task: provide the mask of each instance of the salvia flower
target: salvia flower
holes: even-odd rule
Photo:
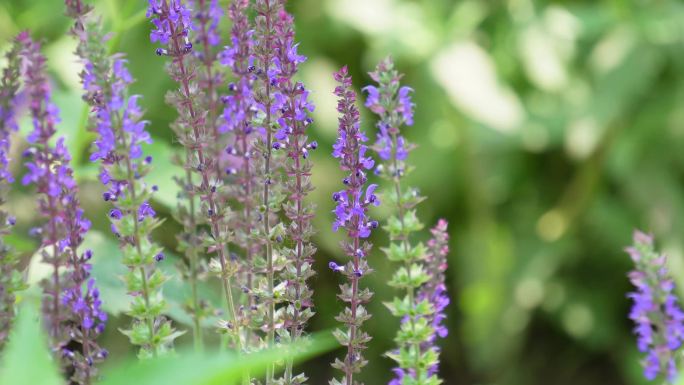
[[[439,381],[437,376],[439,371],[439,355],[440,349],[437,345],[438,338],[445,338],[448,334],[448,330],[444,324],[446,317],[445,310],[450,301],[445,284],[445,272],[447,268],[447,258],[449,251],[449,236],[447,232],[448,224],[446,220],[440,219],[436,225],[431,229],[432,237],[427,244],[428,252],[425,262],[429,280],[417,291],[417,301],[424,301],[432,306],[433,311],[425,316],[426,321],[431,327],[427,336],[420,344],[420,351],[427,359],[425,363],[427,369],[425,376],[428,380],[416,381],[416,371],[412,368],[407,369],[399,367],[392,369],[395,376],[388,385],[402,385],[405,381],[409,383],[434,383]],[[407,323],[405,318],[401,326],[406,328]]]
[[[237,263],[229,258],[228,208],[224,206],[222,196],[223,182],[215,173],[217,159],[212,157],[210,150],[213,136],[205,118],[208,112],[202,100],[196,81],[196,75],[191,65],[190,54],[193,50],[190,34],[194,28],[191,22],[191,11],[183,1],[151,0],[148,13],[155,27],[150,40],[164,44],[163,53],[171,58],[168,68],[169,73],[179,86],[178,92],[169,93],[167,100],[179,111],[179,117],[173,127],[179,142],[184,146],[186,153],[184,168],[188,171],[184,187],[191,205],[192,225],[198,225],[194,217],[195,213],[207,213],[202,220],[208,224],[210,232],[209,240],[204,242],[208,251],[217,255],[217,260],[211,265],[218,266],[214,271],[221,280],[227,311],[231,318],[230,322],[224,323],[229,326],[221,329],[232,335],[232,342],[237,351],[242,351],[242,323],[240,319],[239,308],[233,296],[232,280],[237,270]],[[194,194],[199,195],[200,207],[195,212],[194,203]],[[189,239],[195,239],[196,229],[189,229]],[[193,175],[199,180],[196,184]]]
[[[233,178],[235,183],[229,183],[229,195],[240,207],[231,224],[235,231],[234,242],[243,252],[239,277],[239,283],[247,297],[246,304],[248,310],[244,312],[245,324],[245,350],[253,350],[259,345],[257,335],[260,325],[252,320],[252,316],[258,313],[255,289],[258,273],[255,262],[264,246],[253,236],[253,232],[259,229],[262,214],[258,212],[258,206],[262,199],[264,186],[258,176],[258,165],[255,160],[259,156],[255,144],[260,130],[255,130],[252,121],[255,114],[254,86],[255,78],[253,51],[254,46],[253,33],[248,14],[250,5],[248,0],[231,1],[228,14],[232,23],[230,43],[220,55],[221,64],[230,68],[234,78],[228,86],[228,93],[222,97],[224,108],[220,129],[221,133],[232,133],[233,141],[223,149],[233,166],[226,169],[226,176]]]
[[[16,119],[18,107],[21,71],[20,52],[22,47],[19,39],[15,39],[11,48],[6,55],[7,65],[3,70],[0,80],[0,206],[6,202],[10,185],[14,180],[9,168],[10,159],[9,154],[12,133],[18,130]],[[25,287],[20,273],[18,269],[18,255],[4,241],[4,237],[10,233],[12,227],[16,224],[16,219],[3,209],[0,213],[0,351],[6,342],[15,310],[15,294]]]
[[[90,8],[81,6],[80,1],[66,1],[68,14],[76,19],[71,33],[79,39],[77,53],[84,66],[81,76],[84,92],[84,99],[91,105],[90,126],[97,134],[90,160],[100,164],[100,180],[106,189],[102,198],[113,206],[108,213],[113,233],[118,237],[128,271],[125,277],[128,292],[133,296],[129,313],[134,319],[131,328],[123,331],[134,345],[140,346],[140,357],[148,357],[164,353],[172,348],[173,341],[179,334],[162,315],[166,306],[162,293],[162,285],[166,278],[157,265],[161,248],[151,240],[150,235],[160,222],[149,202],[153,191],[143,180],[151,168],[151,159],[144,156],[143,145],[151,143],[151,138],[145,127],[148,122],[141,120],[142,112],[138,104],[139,96],[127,94],[127,90],[133,79],[127,69],[125,58],[121,55],[108,55],[105,50],[105,39],[98,20],[92,20]]]
[[[253,121],[257,135],[254,151],[256,152],[253,164],[260,176],[259,181],[262,187],[259,199],[261,222],[258,228],[258,240],[263,248],[263,267],[263,271],[251,293],[263,299],[255,311],[266,315],[261,330],[265,333],[261,346],[274,347],[277,342],[276,336],[285,335],[288,326],[283,318],[284,313],[276,307],[286,299],[280,293],[287,283],[279,280],[282,276],[278,272],[285,268],[285,249],[277,251],[285,245],[280,241],[285,234],[283,223],[277,221],[279,212],[286,197],[284,190],[283,159],[285,152],[281,149],[274,149],[274,144],[278,139],[278,124],[285,106],[286,98],[278,88],[277,78],[279,73],[277,66],[277,25],[279,16],[283,9],[284,1],[276,0],[258,0],[253,4],[256,15],[251,59],[252,63],[248,68],[254,75],[253,91],[254,101]],[[268,365],[266,375],[266,383],[274,383],[275,365]]]
[[[309,92],[301,82],[294,80],[299,65],[305,61],[307,57],[297,54],[297,46],[294,42],[294,21],[292,15],[281,9],[275,24],[276,34],[275,47],[278,54],[274,60],[278,73],[276,80],[277,98],[285,98],[285,104],[282,108],[275,137],[278,141],[273,144],[273,150],[283,150],[287,155],[284,166],[287,177],[284,188],[289,197],[283,207],[285,215],[288,219],[287,233],[293,244],[293,248],[281,248],[281,254],[285,254],[291,264],[281,272],[281,280],[286,281],[284,323],[289,330],[279,334],[289,337],[289,341],[295,342],[299,340],[309,320],[313,315],[312,292],[306,281],[313,276],[313,255],[316,249],[309,239],[315,232],[311,224],[315,209],[313,204],[303,201],[314,188],[310,179],[313,166],[308,156],[309,150],[318,147],[310,143],[307,134],[307,129],[313,121],[308,115],[315,108],[309,99]],[[303,384],[307,377],[303,373],[295,376],[292,372],[292,360],[287,360],[283,381],[287,384]]]
[[[53,351],[62,358],[65,373],[70,376],[72,381],[79,384],[91,384],[96,376],[95,363],[103,360],[107,353],[97,345],[96,338],[103,331],[107,316],[101,309],[101,303],[94,279],[90,278],[91,266],[89,262],[93,252],[87,251],[80,254],[78,250],[91,224],[84,216],[77,197],[78,190],[69,165],[71,158],[62,138],[51,144],[56,131],[55,126],[59,120],[57,108],[51,102],[50,88],[45,71],[46,60],[40,51],[40,44],[35,42],[26,33],[18,37],[23,46],[22,56],[25,80],[33,126],[33,130],[29,135],[32,156],[26,164],[29,171],[22,180],[23,184],[35,183],[39,196],[39,211],[47,220],[41,231],[44,263],[52,265],[52,275],[44,284],[44,308],[46,323],[49,328]],[[66,267],[66,275],[60,270]],[[76,350],[71,346],[79,346]]]
[[[655,380],[659,375],[673,383],[677,376],[676,357],[684,339],[684,314],[674,293],[674,284],[666,266],[666,257],[655,251],[652,236],[636,231],[633,238],[635,243],[626,250],[635,264],[636,269],[629,273],[629,278],[636,290],[627,296],[632,299],[633,303],[629,318],[634,321],[635,325],[634,331],[637,337],[637,346],[646,356],[642,363],[644,367],[644,376],[649,380]]]
[[[401,75],[395,70],[392,60],[388,58],[382,61],[370,75],[377,84],[363,88],[368,94],[365,105],[379,117],[377,140],[373,148],[382,161],[375,172],[392,183],[391,193],[386,194],[394,208],[386,226],[390,240],[390,246],[384,249],[389,260],[401,264],[389,284],[401,292],[388,306],[392,314],[401,319],[401,325],[396,337],[397,348],[387,354],[400,366],[394,370],[397,376],[391,384],[429,384],[441,382],[437,376],[438,348],[434,346],[435,320],[441,318],[448,299],[444,300],[445,289],[443,283],[439,288],[431,286],[437,277],[432,277],[426,269],[429,255],[423,243],[413,244],[411,240],[412,235],[424,227],[418,219],[415,207],[424,199],[413,189],[402,184],[402,179],[407,173],[406,162],[409,152],[414,147],[401,136],[401,126],[413,124],[413,104],[410,98],[410,88],[400,85]],[[447,230],[444,222],[442,232]]]
[[[347,347],[347,352],[343,360],[337,359],[332,365],[344,373],[342,379],[332,379],[331,385],[351,385],[356,383],[353,378],[367,363],[362,354],[371,337],[361,329],[362,325],[370,316],[363,305],[371,300],[372,294],[368,289],[361,289],[359,285],[361,278],[372,272],[365,257],[371,249],[371,244],[365,240],[373,228],[372,221],[368,215],[368,206],[380,204],[379,199],[374,195],[375,185],[364,188],[367,182],[366,172],[374,166],[372,160],[365,156],[367,138],[360,128],[360,115],[356,104],[356,94],[352,87],[352,79],[348,76],[347,67],[343,68],[334,74],[334,79],[339,83],[334,92],[338,99],[337,110],[340,115],[337,141],[334,146],[333,155],[339,159],[340,167],[347,175],[344,181],[345,188],[333,195],[337,204],[334,213],[336,218],[333,226],[335,230],[344,229],[348,238],[342,243],[343,251],[349,259],[342,270],[335,262],[330,264],[331,269],[342,273],[349,282],[341,285],[341,293],[337,296],[349,305],[335,318],[347,326],[347,330],[337,329],[334,334],[340,344]]]

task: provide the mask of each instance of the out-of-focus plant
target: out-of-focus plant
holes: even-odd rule
[[[41,257],[52,269],[50,278],[43,281],[43,309],[45,322],[49,332],[52,350],[56,358],[61,359],[64,373],[73,383],[88,385],[92,384],[97,375],[95,364],[105,359],[109,353],[97,344],[97,338],[104,330],[107,315],[101,308],[100,294],[90,273],[92,267],[89,261],[93,254],[91,250],[78,251],[92,223],[85,216],[77,197],[78,189],[70,165],[71,157],[61,137],[53,144],[57,124],[59,120],[59,111],[53,102],[46,72],[46,59],[41,52],[41,45],[33,40],[28,33],[21,33],[17,39],[22,46],[20,53],[29,108],[34,130],[27,136],[31,146],[23,155],[28,158],[25,164],[28,169],[22,180],[22,184],[36,184],[39,210],[47,222],[33,231],[41,238]]]
[[[332,339],[322,335],[315,335],[307,345],[306,349],[294,346],[254,353],[243,359],[239,359],[232,353],[216,353],[210,354],[186,351],[180,352],[177,356],[169,355],[142,361],[128,361],[107,369],[98,385],[129,385],[132,377],[137,385],[159,385],[171,383],[179,385],[210,385],[219,383],[234,384],[247,372],[257,375],[264,373],[267,367],[287,351],[295,351],[292,360],[298,363],[326,352],[334,346]],[[7,348],[0,361],[0,382],[4,384],[23,385],[59,385],[63,384],[57,369],[49,357],[45,336],[38,323],[33,304],[26,304],[21,308]],[[33,370],[26,370],[26,362],[31,362]]]
[[[395,339],[398,347],[387,354],[399,365],[395,370],[396,377],[390,384],[437,384],[442,383],[438,376],[439,349],[434,343],[436,335],[446,336],[446,330],[438,321],[448,301],[444,289],[442,268],[446,269],[446,255],[437,243],[445,244],[446,223],[442,223],[432,232],[441,239],[432,241],[437,250],[429,251],[423,243],[412,244],[412,235],[424,227],[417,217],[415,206],[425,199],[420,196],[417,189],[402,185],[403,177],[412,170],[406,159],[414,146],[400,133],[403,125],[412,126],[414,105],[410,97],[411,88],[400,84],[402,76],[395,70],[393,61],[388,58],[379,63],[375,70],[369,74],[377,84],[363,88],[368,94],[365,106],[379,116],[377,140],[373,147],[381,161],[375,171],[392,184],[390,191],[383,195],[385,202],[392,205],[392,214],[385,228],[389,235],[390,245],[383,249],[389,260],[400,263],[401,267],[395,272],[389,284],[403,293],[387,305],[393,315],[401,319],[401,327]],[[429,257],[436,266],[429,272],[427,265]]]
[[[11,49],[6,55],[7,61],[7,67],[3,70],[0,82],[0,205],[4,205],[7,201],[7,196],[14,179],[9,169],[11,140],[11,134],[19,129],[15,118],[17,113],[21,72],[20,61],[21,41],[14,39]],[[18,266],[19,260],[18,256],[5,241],[5,236],[9,235],[12,227],[16,224],[16,218],[3,208],[0,211],[0,352],[5,345],[15,312],[15,294],[26,287],[24,283]]]
[[[634,237],[634,245],[626,249],[635,265],[636,269],[629,273],[630,280],[637,290],[628,295],[634,301],[629,317],[635,324],[634,332],[637,336],[638,349],[647,355],[642,362],[644,368],[644,376],[649,380],[655,380],[659,375],[672,383],[677,379],[677,360],[684,337],[684,314],[677,298],[673,291],[675,286],[667,268],[665,255],[658,253],[654,247],[653,236],[635,230]]]

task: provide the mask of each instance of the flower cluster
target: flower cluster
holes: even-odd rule
[[[223,179],[218,177],[215,173],[217,159],[211,156],[211,144],[214,139],[206,120],[207,110],[196,82],[196,75],[189,59],[194,46],[190,42],[190,31],[194,28],[190,21],[191,10],[180,0],[170,1],[151,1],[147,15],[151,18],[156,28],[151,34],[152,43],[158,41],[168,48],[157,48],[157,55],[172,57],[168,67],[169,74],[178,85],[179,89],[169,94],[167,101],[175,106],[179,113],[179,117],[173,127],[179,142],[184,146],[186,153],[184,166],[187,170],[184,188],[191,208],[191,225],[198,226],[200,218],[209,225],[209,235],[200,238],[207,240],[202,243],[210,253],[215,253],[217,257],[212,263],[212,269],[221,280],[227,311],[231,318],[225,329],[232,337],[232,343],[238,351],[242,350],[242,326],[239,320],[239,310],[233,294],[232,282],[237,270],[237,263],[229,258],[230,252],[228,248],[230,237],[227,227],[228,217],[228,210],[222,199],[224,186]],[[188,237],[194,242],[197,228],[188,228]],[[194,202],[196,194],[199,198],[200,206],[196,217]],[[194,181],[193,175],[197,177],[198,181]]]
[[[368,140],[360,127],[360,114],[356,104],[356,94],[352,87],[352,79],[348,75],[347,67],[344,67],[334,74],[334,78],[339,84],[335,89],[334,93],[338,98],[337,110],[340,115],[339,119],[338,138],[333,148],[333,156],[339,159],[340,167],[348,175],[342,180],[346,188],[332,195],[337,204],[334,211],[336,218],[332,228],[336,231],[341,228],[346,231],[347,239],[342,244],[344,253],[350,260],[343,266],[331,261],[328,266],[334,271],[342,273],[349,282],[340,286],[341,291],[338,297],[349,305],[335,319],[347,326],[347,330],[337,329],[334,334],[340,344],[348,348],[344,360],[336,359],[332,366],[345,373],[341,379],[332,379],[331,385],[355,385],[353,378],[367,363],[362,353],[371,337],[361,329],[362,324],[371,317],[363,305],[371,300],[372,294],[369,289],[361,289],[359,285],[361,278],[372,272],[366,259],[373,245],[363,240],[370,235],[371,230],[379,225],[368,216],[369,205],[379,205],[380,201],[374,193],[376,185],[370,185],[364,189],[367,182],[367,170],[372,169],[374,161],[365,155],[367,148],[363,143]]]
[[[308,344],[307,326],[314,314],[313,291],[308,284],[315,274],[314,215],[311,153],[319,146],[310,136],[314,108],[308,88],[296,77],[306,59],[295,38],[294,17],[287,12],[287,0],[233,0],[226,10],[232,24],[229,44],[222,49],[221,25],[224,14],[219,0],[149,0],[147,15],[153,25],[149,40],[159,45],[154,53],[166,60],[167,73],[176,84],[165,99],[179,114],[171,126],[183,152],[171,155],[184,174],[175,179],[180,188],[174,216],[183,229],[176,234],[178,251],[186,257],[178,266],[191,294],[184,308],[191,315],[195,350],[204,351],[204,328],[212,316],[218,316],[219,345],[243,355],[266,349],[285,348],[284,358],[267,363],[263,381],[253,373],[242,373],[242,384],[303,385],[308,381],[306,373],[295,373],[294,359]],[[367,360],[364,355],[371,336],[362,329],[370,316],[366,308],[374,293],[360,284],[372,271],[368,261],[374,248],[368,240],[379,225],[369,211],[380,204],[379,185],[368,182],[374,172],[392,185],[382,200],[393,209],[386,227],[391,244],[383,250],[390,260],[402,263],[389,283],[401,292],[388,307],[400,321],[396,348],[387,354],[398,363],[391,385],[440,384],[438,339],[446,336],[445,309],[449,302],[445,282],[448,248],[447,222],[441,219],[432,230],[432,239],[424,245],[410,239],[422,226],[414,209],[422,199],[416,189],[401,187],[412,146],[399,131],[402,125],[413,125],[412,89],[402,86],[390,60],[385,60],[370,75],[379,84],[366,87],[367,107],[379,116],[377,140],[371,148],[361,125],[357,98],[346,66],[335,73],[339,135],[331,150],[343,173],[341,189],[331,194],[335,204],[332,230],[345,233],[341,246],[345,262],[328,261],[329,268],[344,279],[337,297],[346,305],[335,319],[343,325],[332,333],[347,352],[331,364],[343,373],[331,385],[356,385]],[[0,83],[0,205],[13,178],[9,171],[10,134],[16,130],[21,96],[26,98],[34,129],[29,134],[23,183],[36,185],[39,210],[46,223],[30,231],[40,242],[40,255],[51,271],[43,283],[43,311],[53,350],[69,383],[90,385],[97,380],[97,364],[109,354],[95,342],[108,322],[99,290],[91,274],[93,250],[80,250],[91,225],[81,205],[64,137],[56,138],[59,111],[51,101],[45,58],[27,33],[21,33],[9,55]],[[64,0],[67,15],[73,19],[72,36],[76,38],[83,98],[90,108],[87,128],[96,135],[88,159],[99,167],[98,177],[112,236],[117,238],[126,273],[122,279],[131,299],[128,313],[134,321],[123,333],[138,350],[139,358],[155,358],[173,350],[175,339],[182,334],[170,322],[162,286],[170,278],[161,269],[166,254],[151,235],[163,222],[151,203],[158,187],[147,183],[154,159],[145,152],[152,140],[139,103],[141,97],[128,92],[134,81],[124,55],[108,53],[107,36],[93,10],[81,0]],[[1,241],[16,220],[0,210],[0,347],[4,341],[14,312],[14,293],[23,287],[16,268],[17,259]],[[653,336],[648,337],[639,312],[641,339],[652,345],[662,369],[667,365],[657,333],[680,342],[679,311],[671,298],[671,286],[661,285],[666,318],[648,318]],[[199,296],[201,283],[208,271],[218,278],[225,303],[219,311]],[[653,324],[665,319],[672,329]],[[375,151],[382,163],[377,164],[370,152]]]
[[[101,309],[101,304],[94,280],[90,277],[92,250],[79,253],[78,249],[91,225],[89,220],[85,218],[77,197],[78,189],[69,164],[71,159],[62,136],[53,147],[51,143],[56,131],[55,125],[59,122],[58,110],[51,101],[50,88],[45,72],[45,58],[40,51],[40,44],[35,42],[25,33],[18,38],[23,47],[21,54],[30,112],[33,123],[33,130],[28,137],[31,147],[25,153],[28,171],[22,179],[22,184],[35,184],[40,195],[39,202],[40,213],[48,220],[38,232],[42,235],[43,261],[52,266],[52,275],[44,284],[44,307],[46,323],[49,328],[53,350],[62,356],[65,373],[77,384],[91,384],[96,374],[94,363],[104,360],[108,351],[98,348],[96,337],[103,332],[107,316]],[[61,271],[66,266],[66,275]]]
[[[677,374],[676,363],[676,355],[684,340],[684,313],[681,308],[674,293],[674,284],[666,266],[666,257],[654,250],[653,240],[652,236],[636,231],[634,235],[634,245],[626,249],[637,269],[629,273],[629,277],[636,290],[628,295],[634,302],[629,316],[635,323],[634,331],[637,336],[637,345],[640,351],[646,354],[643,364],[645,377],[650,380],[655,380],[660,374],[669,381],[674,382]]]
[[[400,127],[413,124],[413,104],[409,95],[412,89],[400,84],[401,75],[395,70],[393,61],[389,58],[380,62],[375,71],[369,74],[378,86],[368,86],[363,89],[369,94],[365,105],[379,117],[377,139],[373,148],[382,161],[376,169],[376,173],[392,183],[392,191],[384,195],[394,208],[386,226],[391,244],[384,250],[389,260],[401,264],[388,284],[404,293],[388,305],[392,314],[401,320],[401,325],[396,337],[397,348],[387,354],[399,365],[395,370],[397,376],[392,384],[430,384],[439,383],[437,368],[439,350],[434,345],[434,336],[444,334],[444,329],[436,330],[443,316],[443,310],[448,302],[443,285],[435,285],[441,275],[438,270],[430,274],[428,270],[428,258],[437,259],[437,255],[430,254],[423,243],[412,244],[411,235],[424,228],[417,216],[415,208],[423,199],[414,188],[407,188],[400,183],[409,169],[405,163],[413,146],[401,135]],[[446,223],[440,223],[432,234],[446,236]],[[431,243],[445,242],[444,238]]]
[[[21,44],[19,40],[15,39],[11,48],[6,55],[8,65],[3,71],[0,80],[0,206],[6,202],[9,188],[14,179],[9,169],[9,153],[12,133],[18,130],[16,119],[19,98],[20,76],[20,58]],[[16,292],[25,287],[18,269],[18,256],[4,241],[4,236],[8,234],[17,220],[5,210],[0,210],[0,350],[5,345],[15,311],[14,305]]]
[[[149,202],[157,186],[147,186],[143,180],[150,170],[152,158],[143,154],[143,145],[151,143],[151,138],[145,127],[147,122],[143,121],[137,95],[127,96],[127,90],[133,79],[126,67],[126,60],[120,55],[109,56],[105,50],[104,35],[98,22],[90,19],[90,8],[82,6],[79,1],[67,1],[68,14],[76,19],[72,32],[79,40],[77,52],[84,68],[81,74],[85,100],[91,105],[90,126],[97,134],[90,160],[100,164],[99,179],[106,189],[101,197],[112,205],[108,215],[111,222],[111,230],[118,238],[124,255],[123,262],[129,268],[125,279],[127,290],[133,297],[129,313],[134,319],[132,327],[124,332],[134,344],[140,346],[140,356],[147,357],[160,354],[170,349],[174,340],[179,334],[162,315],[166,305],[162,293],[162,284],[168,279],[155,265],[163,259],[163,250],[150,239],[150,235],[160,222]]]

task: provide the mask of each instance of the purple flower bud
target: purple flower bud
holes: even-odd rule
[[[122,217],[122,212],[118,209],[111,209],[109,213],[109,217],[116,220],[120,220]]]
[[[336,263],[331,261],[330,263],[329,261],[329,268],[335,272],[344,272],[344,266],[337,265]]]

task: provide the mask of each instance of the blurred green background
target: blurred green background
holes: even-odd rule
[[[330,258],[339,258],[338,235],[331,232],[331,193],[339,187],[341,174],[328,152],[337,132],[331,72],[348,63],[358,89],[370,80],[366,73],[382,58],[390,53],[415,93],[416,121],[404,134],[419,145],[411,158],[417,169],[408,179],[428,197],[418,215],[429,226],[442,216],[449,220],[452,240],[448,284],[453,303],[448,310],[450,335],[443,343],[442,372],[446,384],[539,385],[643,384],[643,380],[627,314],[630,260],[622,250],[630,241],[633,227],[655,232],[659,245],[667,254],[680,288],[684,287],[684,35],[684,3],[671,0],[553,1],[347,0],[292,0],[289,7],[296,17],[300,52],[310,57],[300,72],[317,106],[312,134],[322,146],[314,155],[317,213],[318,276],[314,280],[318,313],[311,325],[313,331],[332,328],[340,303],[334,299],[338,279],[325,266]],[[86,161],[92,134],[85,132],[86,109],[80,98],[73,39],[65,33],[70,25],[59,0],[5,0],[0,3],[0,49],[20,30],[30,28],[35,36],[44,39],[63,121],[60,128],[75,156],[75,170],[81,182],[82,201],[95,227],[88,240],[97,253],[96,269],[111,313],[119,314],[128,303],[116,276],[119,255],[109,231],[95,168]],[[161,190],[154,208],[168,217],[177,191],[170,177],[176,173],[167,160],[177,146],[167,125],[177,116],[164,103],[164,93],[172,87],[147,37],[149,26],[144,17],[145,1],[99,0],[95,5],[112,32],[111,49],[127,53],[136,82],[132,92],[141,93],[156,143],[147,149],[157,159],[153,178]],[[396,322],[381,303],[393,296],[385,283],[392,269],[378,251],[369,261],[378,271],[366,282],[376,293],[368,329],[374,340],[367,355],[371,360],[362,377],[368,385],[387,383],[391,362],[381,354],[391,348]],[[9,205],[20,223],[12,242],[26,254],[26,264],[37,245],[23,234],[38,220],[32,194],[18,186]],[[132,352],[116,328],[129,320],[121,315],[113,317],[101,343],[112,351],[110,363]],[[337,351],[305,365],[314,385],[326,383],[332,372],[328,365]],[[166,289],[173,305],[171,314],[180,322],[188,322],[179,310],[184,288],[175,280]],[[155,236],[171,251],[178,226],[169,220]],[[41,266],[31,260],[30,278],[34,283],[41,275]],[[366,113],[364,127],[374,133],[374,118]],[[372,240],[380,247],[388,241],[379,231]],[[14,157],[20,160],[21,138]],[[15,161],[14,174],[24,173]]]

